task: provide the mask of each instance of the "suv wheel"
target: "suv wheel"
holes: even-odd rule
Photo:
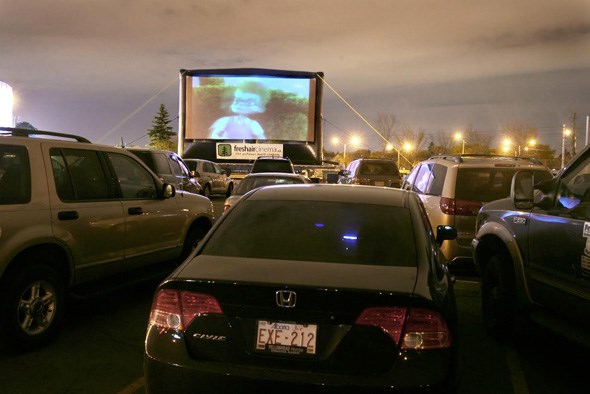
[[[207,230],[201,227],[192,227],[188,232],[184,241],[183,250],[181,255],[180,262],[183,262],[197,246],[200,241],[202,240],[207,232]]]
[[[230,183],[228,186],[226,193],[226,197],[230,197],[233,191],[233,183]]]
[[[209,184],[205,184],[203,188],[203,196],[209,198],[211,194],[211,186]]]
[[[36,348],[47,342],[55,334],[64,314],[65,302],[65,286],[59,274],[53,269],[46,265],[33,265],[17,271],[6,280],[7,287],[2,293],[2,303],[0,311],[5,332],[10,346],[26,350]]]
[[[481,294],[482,310],[484,326],[488,334],[497,339],[508,339],[519,332],[519,327],[520,321],[517,317],[515,282],[509,259],[503,255],[496,255],[491,257],[484,269],[482,276]]]

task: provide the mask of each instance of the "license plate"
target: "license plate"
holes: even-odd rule
[[[316,354],[317,325],[313,324],[305,324],[278,322],[262,321],[258,321],[256,343],[256,350],[265,351],[272,353],[278,353],[296,355],[306,354],[311,355]]]
[[[383,186],[385,185],[384,181],[375,181],[374,184],[376,186]]]

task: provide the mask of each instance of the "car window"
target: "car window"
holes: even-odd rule
[[[197,162],[190,160],[185,160],[185,163],[189,170],[192,171],[197,171]]]
[[[580,161],[579,164],[569,170],[562,178],[560,183],[557,197],[557,201],[560,206],[568,209],[572,209],[582,202],[586,203],[590,203],[590,155],[587,155],[585,160]]]
[[[102,200],[111,198],[107,178],[99,157],[99,152],[91,150],[50,148],[50,155],[55,182],[58,195],[62,200]]]
[[[222,228],[215,232],[202,250],[203,254],[210,255],[289,260],[298,260],[369,265],[398,266],[416,266],[416,258],[414,231],[407,231],[412,225],[409,209],[405,208],[370,204],[356,204],[316,201],[258,201],[246,200],[235,206],[234,210],[223,222]]]
[[[21,146],[11,145],[0,145],[0,204],[19,204],[28,203],[31,198],[31,184],[29,156],[26,148]]]
[[[428,164],[426,165],[422,165],[416,175],[413,186],[413,190],[420,193],[424,194],[428,194],[429,189],[431,184],[434,179],[434,174],[432,170],[432,164]]]
[[[188,171],[185,166],[180,160],[178,156],[172,153],[168,153],[170,154],[167,154],[169,160],[168,161],[169,166],[172,173],[174,175],[177,177],[188,177]]]
[[[399,172],[396,165],[392,162],[382,162],[364,161],[361,165],[359,172],[359,174],[366,175],[394,175],[399,176]]]
[[[283,160],[256,160],[253,166],[252,172],[278,172],[293,173],[294,171],[292,165],[289,161]]]
[[[250,191],[260,187],[275,185],[294,184],[301,184],[305,182],[302,178],[294,177],[279,177],[275,176],[269,177],[255,176],[257,177],[247,177],[241,180],[236,187],[233,193],[235,195],[242,195]]]
[[[455,198],[461,200],[472,201],[487,202],[509,197],[512,179],[513,176],[520,168],[458,168],[455,193]]]
[[[206,162],[204,163],[203,164],[203,171],[207,173],[215,173],[215,170],[212,164],[213,163]]]
[[[123,199],[153,199],[157,197],[157,191],[154,179],[148,171],[136,161],[125,155],[114,153],[109,153],[109,158],[113,166],[119,185]]]
[[[224,172],[221,168],[220,166],[215,163],[213,163],[214,172],[218,174],[224,174]]]
[[[348,171],[352,174],[354,174],[358,166],[359,162],[357,159],[357,161],[350,162],[347,168]]]

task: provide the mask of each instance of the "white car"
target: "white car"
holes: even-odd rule
[[[237,186],[232,195],[227,198],[224,204],[223,211],[224,213],[236,203],[245,194],[252,190],[266,186],[292,184],[312,183],[310,179],[304,175],[287,173],[273,172],[268,172],[266,173],[252,173],[243,178]]]
[[[230,176],[229,170],[224,170],[216,163],[208,160],[185,158],[184,160],[190,170],[196,172],[194,174],[201,186],[201,194],[207,197],[213,194],[223,194],[227,197],[231,196],[234,186],[234,182]]]

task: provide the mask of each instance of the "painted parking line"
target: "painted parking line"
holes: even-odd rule
[[[143,394],[145,385],[145,380],[143,376],[137,380],[118,392],[117,394],[133,394],[137,393],[141,391]]]
[[[528,394],[529,392],[527,383],[519,360],[518,355],[515,351],[507,347],[505,348],[506,352],[507,363],[509,370],[514,394]]]

